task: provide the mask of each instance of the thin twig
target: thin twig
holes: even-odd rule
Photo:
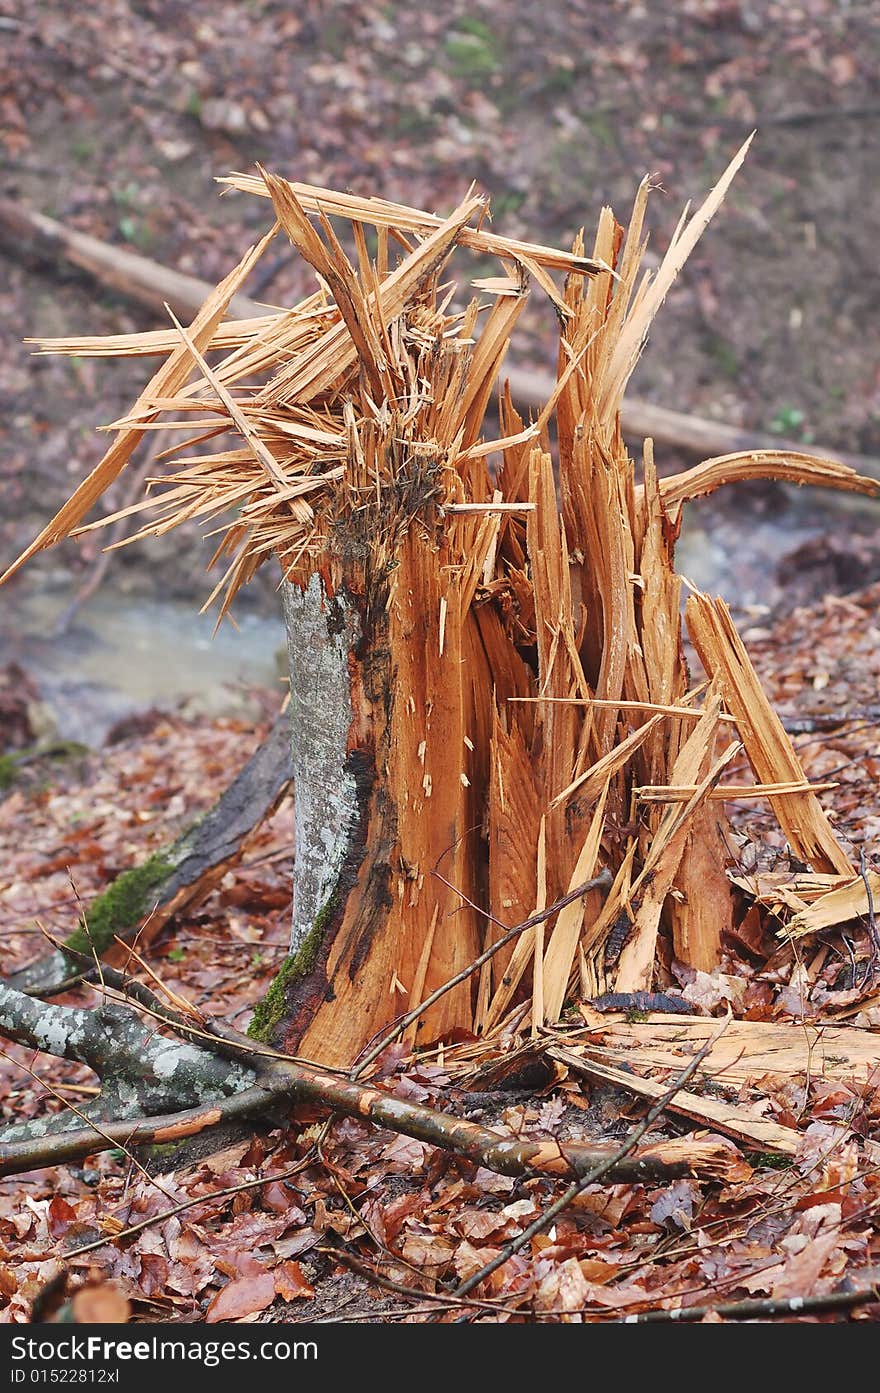
[[[302,1159],[286,1170],[226,1188],[209,1195],[200,1195],[179,1203],[168,1209],[147,1218],[116,1233],[68,1251],[63,1255],[68,1259],[86,1254],[108,1245],[129,1238],[158,1223],[162,1223],[186,1210],[202,1204],[207,1204],[272,1183],[283,1181],[305,1169],[314,1159],[316,1144],[313,1144]]]
[[[867,868],[865,848],[860,848],[859,865],[860,874],[865,887],[868,913],[869,931],[875,963],[880,959],[880,943],[875,918],[873,895]]]
[[[677,1308],[670,1310],[655,1310],[623,1317],[612,1323],[626,1323],[695,1322],[712,1315],[732,1320],[772,1319],[789,1316],[798,1316],[844,1309],[880,1301],[880,1289],[876,1286],[852,1291],[840,1291],[814,1296],[801,1296],[773,1299],[748,1299],[731,1303]]]
[[[447,992],[466,980],[507,945],[528,929],[542,923],[557,912],[594,889],[609,889],[612,883],[611,873],[606,868],[597,876],[585,882],[546,908],[535,913],[517,926],[510,928],[470,900],[467,895],[451,883],[436,868],[432,873],[467,904],[504,931],[503,936],[494,943],[468,965],[431,993],[423,1002],[397,1021],[390,1031],[367,1053],[350,1076],[353,1080],[359,1077],[374,1060],[415,1021]]]
[[[382,1274],[343,1247],[341,1243],[337,1246],[318,1247],[318,1251],[342,1262],[346,1267],[390,1293],[414,1300],[431,1302],[434,1311],[439,1307],[448,1309],[461,1305],[471,1308],[475,1305],[495,1315],[510,1310],[500,1302],[474,1299],[465,1303],[451,1293],[432,1293],[400,1283]],[[401,1261],[397,1255],[390,1254],[392,1258]]]

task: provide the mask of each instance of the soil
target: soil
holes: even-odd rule
[[[78,228],[215,281],[267,223],[263,201],[219,194],[213,176],[260,161],[285,176],[447,210],[475,178],[491,196],[496,227],[509,234],[565,243],[609,201],[624,221],[638,181],[648,173],[659,186],[650,213],[652,251],[662,253],[685,201],[703,196],[752,127],[759,135],[725,206],[670,295],[634,389],[667,406],[838,448],[880,455],[880,385],[876,256],[880,17],[870,0],[842,6],[829,0],[685,0],[671,7],[619,1],[536,7],[522,0],[446,1],[427,8],[360,0],[304,0],[296,6],[261,0],[96,0],[87,8],[53,0],[26,7],[0,0],[0,163],[2,192]],[[0,392],[6,423],[0,458],[0,558],[10,560],[99,457],[94,428],[121,415],[142,383],[143,363],[31,358],[19,342],[24,335],[117,332],[154,327],[152,316],[64,271],[28,266],[17,248],[0,279]],[[204,594],[206,544],[192,534],[122,553],[111,573],[113,586],[188,598]],[[89,538],[38,559],[30,584],[63,585],[90,566],[98,543]],[[306,270],[282,250],[250,293],[283,303],[309,289]],[[535,301],[520,350],[522,361],[548,366],[553,329],[550,307]],[[269,577],[249,598],[264,610],[274,604]]]

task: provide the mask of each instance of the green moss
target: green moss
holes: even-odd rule
[[[148,1149],[149,1155],[154,1162],[158,1162],[164,1159],[169,1160],[177,1154],[181,1147],[180,1141],[172,1141],[170,1142],[158,1142],[150,1143]]]
[[[46,759],[54,760],[83,755],[88,753],[88,747],[73,741],[53,739],[47,742],[39,742],[32,746],[9,753],[0,756],[0,791],[8,790],[17,781],[22,765],[37,765],[39,761]]]
[[[794,1163],[792,1156],[770,1152],[747,1153],[747,1158],[752,1166],[756,1168],[782,1170],[791,1168]]]
[[[646,1022],[649,1018],[649,1012],[637,1009],[630,1009],[625,1012],[625,1021],[629,1024]]]
[[[484,25],[479,27],[486,32],[475,33],[463,31],[463,27],[459,25],[444,41],[444,46],[451,70],[454,76],[460,79],[469,80],[492,77],[499,69],[500,60],[495,37]]]
[[[76,952],[90,954],[94,951],[101,955],[115,936],[137,925],[153,906],[155,892],[169,877],[176,866],[160,853],[156,853],[143,864],[118,876],[108,888],[92,902],[85,921],[66,941],[65,945]]]
[[[286,958],[262,1000],[257,1005],[247,1031],[249,1037],[265,1043],[272,1043],[274,1034],[288,1007],[289,993],[297,983],[307,977],[314,967],[328,926],[337,908],[338,898],[334,892],[316,917],[312,927],[295,954]]]

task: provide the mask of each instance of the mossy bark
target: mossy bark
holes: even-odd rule
[[[294,994],[296,986],[305,981],[315,969],[335,908],[335,903],[332,897],[318,915],[311,929],[301,941],[297,950],[286,958],[265,996],[256,1007],[247,1032],[250,1038],[272,1044],[279,1037],[294,1008]]]
[[[91,904],[79,928],[65,940],[65,947],[76,953],[103,955],[113,942],[116,935],[124,936],[128,930],[137,926],[149,911],[157,894],[176,869],[174,862],[162,853],[156,853],[140,866],[123,873],[100,895]]]

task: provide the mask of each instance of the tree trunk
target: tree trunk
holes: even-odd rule
[[[168,354],[102,460],[9,571],[76,528],[124,467],[160,411],[175,428],[197,402],[210,401],[212,432],[234,442],[170,476],[142,533],[163,532],[189,517],[227,517],[215,557],[223,561],[221,618],[239,589],[271,554],[281,561],[289,643],[296,826],[295,894],[289,957],[253,1020],[252,1034],[327,1064],[351,1065],[375,1034],[431,999],[416,1023],[416,1042],[493,1029],[529,990],[533,1030],[558,1020],[571,999],[669,986],[669,949],[705,971],[718,964],[731,901],[723,874],[722,774],[743,747],[798,856],[822,870],[851,870],[723,607],[692,595],[688,608],[692,636],[712,682],[705,697],[690,685],[681,638],[680,588],[673,555],[684,503],[729,482],[763,475],[873,493],[877,485],[832,460],[741,449],[661,481],[647,440],[641,474],[622,443],[622,398],[658,309],[746,154],[746,142],[702,205],[681,223],[658,268],[644,278],[640,269],[648,182],[640,186],[627,232],[603,209],[590,256],[580,237],[570,254],[484,232],[484,201],[470,194],[448,218],[288,183],[264,170],[243,186],[271,200],[276,223],[204,303],[189,329],[113,340],[114,351]],[[486,410],[531,279],[555,303],[561,328],[557,379],[535,423],[527,426],[502,393],[498,440],[486,430]],[[322,289],[282,315],[231,324],[223,318],[251,268],[280,229],[317,274]],[[500,255],[504,275],[473,282],[491,298],[454,309],[445,269],[457,244]],[[470,976],[463,970],[517,923],[533,929]],[[350,261],[327,214],[351,219],[358,265]],[[389,232],[406,250],[394,267],[389,258]],[[612,884],[603,898],[596,878],[605,870]],[[561,292],[549,272],[566,271]]]
[[[285,581],[283,595],[289,646],[296,847],[290,955],[256,1016],[252,1034],[330,1064],[348,1064],[389,1020],[407,1011],[471,961],[480,950],[476,911],[431,873],[442,859],[444,877],[480,903],[479,811],[475,796],[469,686],[463,662],[457,581],[444,578],[442,549],[414,531],[400,547],[399,564],[374,580],[354,566],[334,588],[325,576],[313,575],[305,588]],[[471,989],[462,983],[419,1020],[421,1039],[436,1038],[472,1024]]]

